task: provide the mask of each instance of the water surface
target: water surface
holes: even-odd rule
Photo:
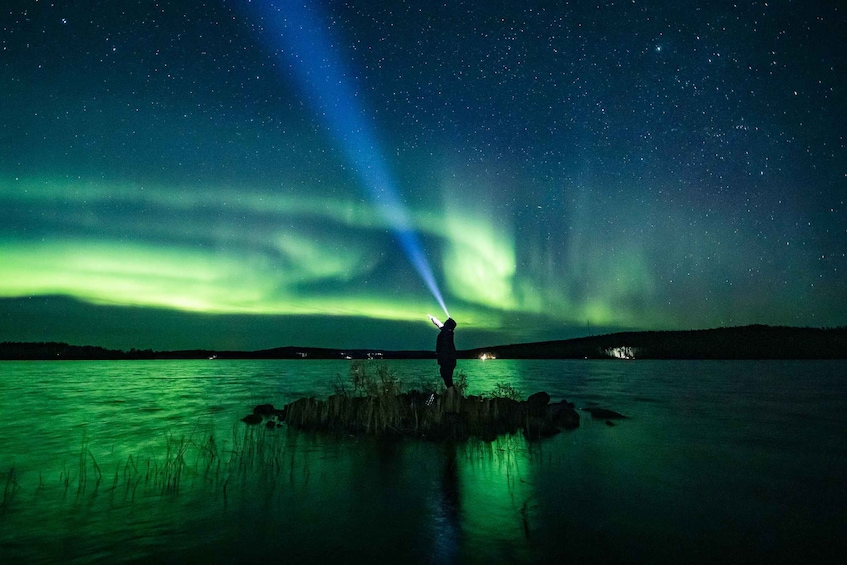
[[[238,421],[258,403],[281,405],[303,396],[325,397],[347,378],[350,364],[343,361],[217,361],[0,362],[0,487],[5,487],[0,512],[0,562],[231,561],[404,561],[416,563],[529,562],[566,557],[587,562],[840,562],[845,548],[847,490],[842,476],[847,464],[847,362],[464,361],[458,367],[467,374],[470,394],[482,394],[505,382],[527,395],[540,389],[578,404],[608,407],[631,417],[612,427],[583,411],[581,428],[530,445],[520,436],[505,436],[492,443],[436,444],[417,440],[385,441],[359,437],[332,437],[246,426]],[[438,382],[433,361],[400,361],[387,364],[410,388]]]

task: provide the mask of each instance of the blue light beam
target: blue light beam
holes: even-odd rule
[[[330,35],[326,24],[317,14],[318,7],[306,0],[252,1],[265,30],[273,52],[282,51],[288,61],[297,85],[342,149],[345,157],[371,198],[391,227],[408,258],[444,311],[449,316],[443,298],[388,168],[360,98],[351,85],[351,81],[333,46],[338,44]]]

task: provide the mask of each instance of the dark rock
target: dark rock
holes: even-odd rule
[[[536,440],[549,437],[558,434],[561,430],[555,426],[549,418],[534,416],[527,416],[524,428],[524,434],[527,439],[532,440]]]
[[[520,428],[526,415],[526,403],[507,398],[499,397],[495,397],[486,402],[481,418],[481,425],[486,426],[490,426],[496,435],[509,433],[513,433]]]
[[[263,420],[262,416],[257,414],[250,414],[243,418],[242,417],[242,421],[249,425],[255,425],[261,423]]]
[[[253,412],[254,415],[258,415],[262,417],[269,417],[275,413],[275,407],[271,404],[262,404],[254,407]]]
[[[541,417],[545,417],[547,413],[547,404],[549,403],[550,397],[546,392],[537,392],[528,397],[527,401],[524,403],[526,412],[528,416]]]
[[[613,421],[609,420],[606,420],[605,422],[607,426],[613,427],[616,425]]]
[[[566,429],[574,429],[580,426],[580,415],[573,409],[573,404],[564,400],[547,406],[548,415],[553,425]]]
[[[267,420],[266,427],[269,429],[275,429],[277,425],[275,421],[273,420],[269,420],[268,422]]]
[[[588,407],[582,409],[590,413],[594,419],[603,419],[607,420],[618,419],[628,419],[628,417],[614,411],[607,409],[595,407]]]
[[[550,401],[551,396],[547,393],[542,391],[533,394],[528,397],[527,402],[530,406],[546,406]]]

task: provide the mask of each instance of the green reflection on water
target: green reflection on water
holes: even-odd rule
[[[313,394],[321,398],[344,363],[62,363],[4,364],[0,388],[0,487],[10,487],[0,507],[0,562],[106,561],[163,558],[187,561],[267,561],[281,555],[294,561],[368,560],[419,563],[462,561],[536,562],[564,554],[578,562],[659,562],[822,561],[824,548],[843,549],[844,453],[844,363],[720,363],[506,362],[465,363],[472,384],[510,380],[526,394],[539,388],[583,406],[594,401],[633,417],[612,427],[583,413],[581,427],[536,444],[527,444],[521,436],[455,445],[290,433],[285,429],[248,428],[237,421],[252,405]],[[147,479],[148,465],[171,478],[179,441],[189,442],[178,484]],[[403,363],[412,383],[433,371],[433,362]],[[214,436],[218,455],[209,466],[203,456],[207,433]],[[80,459],[86,467],[86,488],[79,489]],[[67,488],[60,479],[65,468],[72,474]],[[99,475],[83,447],[92,453],[101,471]],[[131,453],[134,471],[125,471]],[[250,378],[237,378],[238,368]]]
[[[158,451],[126,456],[119,452],[95,458],[98,447],[85,440],[76,457],[65,463],[59,477],[5,476],[14,483],[14,490],[3,502],[0,516],[6,524],[0,542],[17,559],[89,558],[119,544],[123,558],[184,555],[234,559],[255,558],[268,551],[292,551],[304,559],[330,559],[346,553],[378,560],[387,547],[399,547],[395,557],[410,562],[499,555],[523,559],[529,555],[528,509],[533,497],[528,479],[532,462],[528,447],[521,437],[503,437],[491,443],[473,442],[451,446],[411,440],[327,436],[238,425],[230,437],[170,437]]]
[[[521,436],[504,436],[491,443],[475,442],[469,443],[464,450],[465,458],[459,462],[461,485],[464,529],[468,534],[464,548],[465,555],[480,557],[490,555],[492,559],[510,561],[527,559],[531,555],[529,543],[532,529],[531,518],[532,507],[536,503],[530,468],[534,464],[528,443]]]

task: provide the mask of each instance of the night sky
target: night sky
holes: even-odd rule
[[[431,287],[440,291],[457,325],[458,348],[565,338],[626,329],[693,329],[752,324],[832,326],[847,325],[847,11],[839,1],[697,2],[662,1],[522,2],[406,0],[293,1],[10,1],[0,12],[0,341],[63,341],[128,349],[228,348],[249,350],[288,345],[404,349],[433,348],[436,332],[425,314],[446,318]]]

